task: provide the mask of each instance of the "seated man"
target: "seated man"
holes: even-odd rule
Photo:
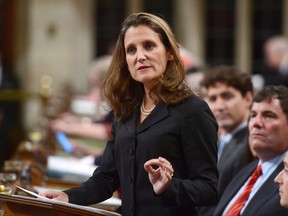
[[[248,216],[255,215],[263,216],[264,215],[274,215],[281,216],[288,215],[288,210],[280,206],[280,200],[278,187],[273,181],[276,176],[283,168],[282,160],[288,148],[288,141],[287,137],[288,131],[288,88],[281,86],[268,86],[257,93],[252,106],[248,128],[249,128],[249,141],[251,146],[259,158],[259,160],[254,161],[240,171],[233,179],[227,187],[222,196],[213,215],[221,216],[244,215]]]
[[[288,155],[286,151],[285,157],[283,161],[284,168],[282,170],[276,177],[273,181],[279,185],[280,201],[281,206],[288,208]]]
[[[226,187],[236,174],[245,166],[251,162],[254,158],[250,150],[248,143],[248,120],[253,99],[253,87],[250,75],[241,71],[237,68],[233,66],[220,65],[209,68],[204,71],[204,79],[201,81],[208,104],[215,116],[218,124],[221,129],[218,142],[218,168],[219,172],[218,191],[219,196],[220,198]],[[200,207],[198,210],[202,216],[211,216],[216,206],[210,206],[208,207]]]

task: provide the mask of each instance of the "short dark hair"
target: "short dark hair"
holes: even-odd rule
[[[288,88],[280,85],[278,86],[277,86],[270,85],[265,87],[257,93],[254,97],[253,101],[258,103],[260,102],[267,101],[271,101],[271,100],[276,98],[279,100],[280,104],[281,107],[286,116],[287,120],[288,118]]]
[[[220,66],[215,66],[208,68],[204,70],[204,77],[201,83],[202,87],[208,88],[215,85],[217,82],[225,83],[228,85],[233,87],[241,92],[242,96],[243,96],[248,92],[252,92],[253,94],[253,86],[251,78],[251,76],[247,73],[242,72],[241,70],[234,66],[222,65],[218,65]]]

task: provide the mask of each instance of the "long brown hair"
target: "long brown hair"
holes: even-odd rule
[[[143,84],[134,80],[130,74],[126,60],[126,55],[124,45],[125,34],[130,27],[136,27],[140,25],[143,25],[148,27],[158,34],[167,51],[169,51],[174,55],[174,60],[167,63],[166,70],[162,77],[160,77],[157,83],[150,91],[150,95],[155,102],[162,100],[166,103],[171,105],[179,103],[193,93],[184,81],[185,77],[185,73],[182,61],[181,61],[179,53],[179,46],[168,24],[161,18],[152,14],[142,12],[140,13],[135,13],[129,16],[124,21],[116,45],[111,64],[103,83],[103,93],[112,109],[117,120],[123,122],[129,118],[134,109],[141,103],[145,94]]]

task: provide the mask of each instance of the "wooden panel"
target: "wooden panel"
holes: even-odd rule
[[[42,207],[38,206],[28,207],[22,205],[24,204],[20,203],[5,202],[3,206],[4,214],[6,216],[31,216],[35,215],[48,216],[58,215],[57,211],[48,206],[47,207],[41,206]],[[42,214],[39,214],[40,213]]]
[[[38,215],[44,216],[90,216],[113,215],[120,215],[112,212],[103,212],[106,210],[97,210],[92,208],[70,204],[49,201],[47,202],[43,200],[34,198],[27,197],[15,196],[0,195],[0,206],[4,216],[40,216]]]

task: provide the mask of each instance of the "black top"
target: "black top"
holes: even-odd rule
[[[69,202],[84,205],[88,205],[100,202],[111,197],[114,191],[121,186],[122,198],[122,215],[130,215],[145,216],[153,215],[162,216],[198,215],[195,206],[203,204],[211,204],[217,201],[217,182],[218,178],[217,161],[217,135],[218,127],[214,116],[206,103],[200,97],[192,96],[180,104],[175,106],[169,106],[162,102],[158,103],[149,116],[137,128],[137,121],[139,118],[139,107],[133,112],[131,117],[124,123],[114,122],[112,130],[112,140],[108,142],[103,156],[103,160],[101,164],[95,171],[92,177],[85,182],[79,187],[65,191],[69,197]],[[164,194],[160,196],[155,195],[151,184],[148,178],[148,174],[143,167],[144,163],[150,159],[159,157],[160,156],[166,158],[172,164],[174,171],[174,176]]]

